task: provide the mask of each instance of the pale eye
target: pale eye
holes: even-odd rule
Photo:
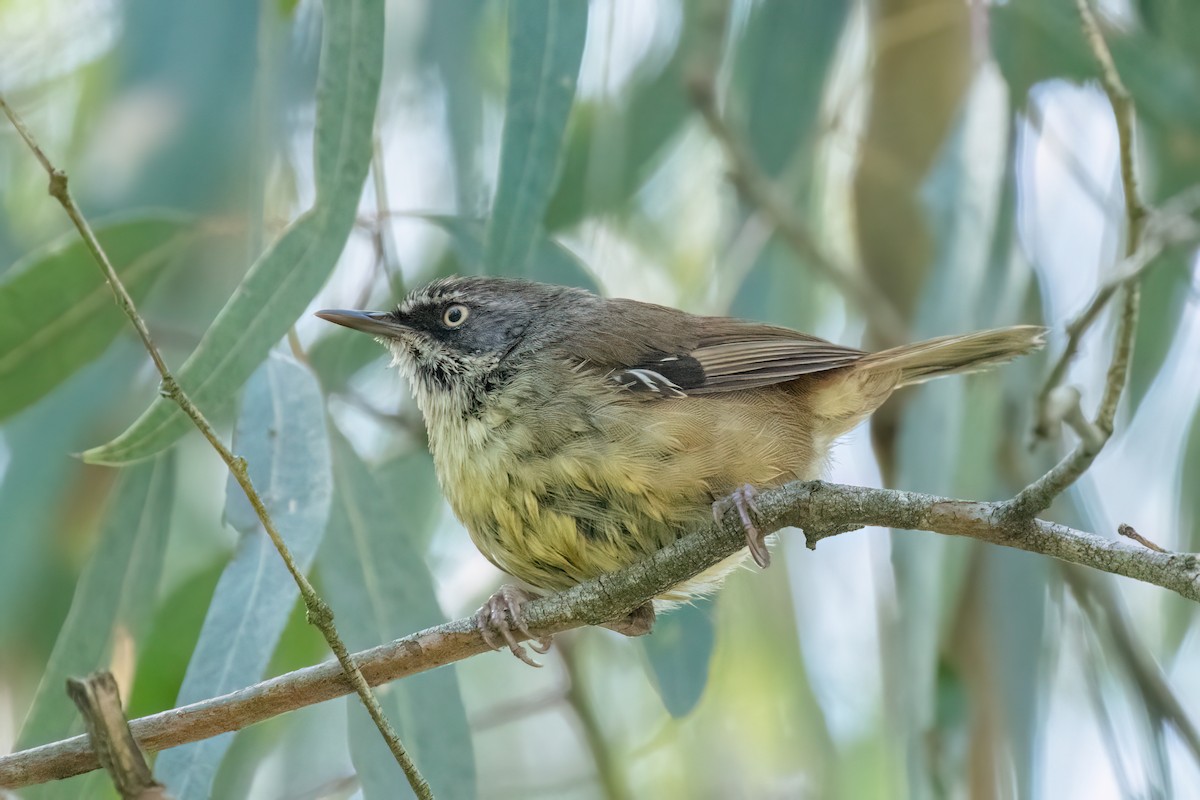
[[[462,325],[466,321],[469,316],[469,310],[465,305],[459,304],[452,304],[443,311],[442,322],[448,328],[456,328]]]

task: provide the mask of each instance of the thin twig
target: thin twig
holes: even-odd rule
[[[869,319],[887,347],[908,342],[907,325],[893,304],[867,277],[857,265],[839,261],[821,247],[800,216],[758,164],[748,145],[735,131],[718,108],[716,80],[717,60],[712,53],[719,52],[728,7],[717,4],[712,10],[711,32],[705,49],[713,51],[698,57],[689,74],[688,87],[693,103],[724,152],[732,182],[748,203],[757,208],[802,260],[821,273]]]
[[[1118,532],[1120,535],[1138,542],[1148,549],[1158,552],[1169,552],[1152,541],[1146,538],[1130,525],[1123,523],[1118,526]]]
[[[1117,408],[1127,383],[1140,303],[1140,289],[1135,279],[1123,282],[1124,300],[1119,318],[1113,354],[1094,424],[1101,437],[1081,440],[1071,453],[1037,480],[1026,487],[1007,505],[1006,513],[1030,517],[1049,507],[1055,498],[1073,484],[1092,464],[1112,435]],[[1131,98],[1122,81],[1087,0],[1076,0],[1084,34],[1101,69],[1102,82],[1115,117],[1119,143],[1121,178],[1125,201],[1127,231],[1125,257],[1130,258],[1140,251],[1147,212],[1141,201],[1135,161],[1135,138],[1136,112]],[[1114,288],[1097,306],[1097,312],[1118,289]]]
[[[1195,244],[1200,238],[1200,226],[1193,217],[1200,205],[1200,187],[1194,186],[1181,192],[1146,217],[1140,244],[1136,251],[1123,258],[1113,271],[1113,275],[1097,291],[1083,310],[1066,327],[1068,339],[1043,384],[1038,396],[1039,420],[1034,433],[1036,439],[1048,438],[1054,434],[1054,415],[1051,411],[1050,395],[1061,385],[1070,364],[1078,352],[1083,338],[1112,298],[1123,287],[1139,281],[1165,251],[1175,246]]]
[[[111,672],[95,672],[83,679],[67,679],[67,693],[78,708],[84,719],[88,738],[103,768],[108,772],[119,795],[125,800],[170,800],[164,786],[155,779],[134,739],[124,714],[116,681]]]
[[[432,798],[431,791],[386,718],[376,698],[351,658],[335,627],[332,611],[298,567],[250,478],[245,459],[232,453],[179,384],[165,362],[133,300],[118,276],[111,262],[70,192],[66,173],[53,165],[23,122],[1,95],[0,107],[49,175],[49,192],[62,206],[77,229],[115,295],[118,304],[134,326],[161,377],[160,394],[174,401],[189,418],[218,454],[242,489],[299,588],[306,607],[308,620],[320,630],[419,798]]]
[[[869,526],[957,535],[1032,552],[1157,585],[1200,603],[1200,555],[1155,552],[1121,540],[1102,537],[1047,521],[1005,515],[1003,503],[963,501],[910,492],[799,481],[758,495],[759,529],[767,533],[789,526],[802,528],[810,548],[826,537]],[[745,531],[733,517],[720,526],[709,523],[635,565],[524,605],[523,616],[536,637],[623,617],[638,606],[719,563],[745,547]],[[342,696],[352,690],[339,664],[328,662],[267,680],[246,689],[133,721],[131,728],[142,749],[156,751],[242,728],[301,707]],[[489,651],[472,618],[462,618],[354,655],[367,681],[374,686]],[[98,766],[85,737],[77,737],[0,757],[0,787],[14,788],[78,774]]]

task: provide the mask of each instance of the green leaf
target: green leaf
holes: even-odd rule
[[[533,258],[524,271],[505,266],[494,271],[500,274],[518,275],[545,282],[579,287],[593,291],[598,291],[598,284],[588,268],[567,248],[539,232],[533,245]],[[451,245],[460,262],[464,272],[468,274],[484,274],[493,271],[488,268],[485,253],[485,228],[483,222],[467,218],[441,215],[428,215],[423,218],[441,227],[449,236]]]
[[[761,166],[771,175],[780,174],[798,148],[811,148],[814,142],[815,125],[821,106],[826,75],[851,6],[843,0],[812,0],[805,2],[790,0],[766,0],[756,6],[747,24],[746,33],[738,46],[734,80],[745,99],[745,124],[748,140]]]
[[[344,389],[354,375],[371,363],[384,358],[388,352],[371,338],[359,332],[344,328],[329,326],[332,330],[325,331],[308,350],[307,357],[313,369],[319,377],[326,392],[335,393]]]
[[[668,144],[677,136],[691,116],[693,106],[684,91],[685,74],[703,14],[702,3],[683,3],[680,8],[683,18],[679,40],[665,65],[655,71],[644,67],[633,77],[626,97],[578,102],[571,117],[564,149],[561,177],[546,213],[545,224],[549,231],[559,230],[572,226],[589,214],[600,214],[621,209],[659,164]]]
[[[273,356],[250,379],[234,438],[235,449],[246,458],[252,480],[301,572],[308,571],[327,526],[332,492],[331,465],[323,402],[316,380],[308,370],[293,361]],[[181,705],[232,691],[261,679],[298,596],[298,588],[241,489],[231,476],[227,490],[226,519],[241,535],[238,551],[220,578],[176,703]],[[232,741],[232,733],[170,750],[159,758],[155,772],[179,800],[209,797],[217,770]]]
[[[508,19],[509,85],[501,147],[498,183],[486,235],[486,263],[494,269],[519,273],[528,266],[540,234],[541,226],[559,172],[564,134],[574,95],[586,35],[588,4],[577,0],[510,0]]]
[[[74,232],[63,241],[33,253],[5,272],[0,288],[0,387],[0,420],[32,404],[83,366],[100,355],[128,323],[90,252]],[[134,300],[141,301],[157,277],[187,241],[188,218],[157,212],[99,226],[95,233]]]
[[[1014,92],[1016,102],[1021,103],[1034,83],[1054,78],[1063,78],[1079,81],[1098,77],[1098,66],[1083,36],[1074,3],[1069,0],[1011,0],[989,10],[992,49],[1004,75]],[[1164,47],[1159,40],[1142,30],[1105,30],[1106,38],[1119,72],[1137,104],[1139,113],[1165,124],[1183,125],[1192,130],[1200,128],[1200,105],[1193,101],[1200,93],[1200,70],[1195,60],[1173,47]]]
[[[1184,315],[1191,289],[1189,272],[1195,253],[1170,252],[1161,256],[1162,263],[1155,265],[1141,279],[1142,307],[1150,313],[1139,313],[1129,379],[1130,414],[1135,413],[1165,361]]]
[[[454,155],[454,174],[460,208],[480,208],[478,201],[482,182],[477,163],[477,155],[483,133],[483,96],[478,61],[483,42],[480,32],[486,6],[485,0],[458,0],[454,2],[439,2],[428,5],[429,19],[421,53],[427,61],[435,63],[445,85],[447,130]]]
[[[425,537],[408,514],[411,503],[423,503],[426,488],[396,483],[389,474],[386,484],[380,483],[345,440],[335,436],[336,492],[328,537],[320,555],[321,578],[331,604],[337,609],[339,629],[350,650],[366,648],[445,621],[436,599],[432,577],[414,541]],[[471,798],[476,792],[472,745],[454,666],[396,681],[379,694],[380,703],[414,760],[438,797]],[[366,798],[393,798],[406,783],[402,772],[357,698],[350,698],[350,752]]]
[[[818,322],[821,309],[821,290],[825,283],[816,280],[809,269],[797,262],[793,249],[774,237],[763,249],[738,289],[729,309],[729,315],[746,319],[758,320],[801,330],[811,330]]]
[[[63,689],[66,678],[107,668],[114,641],[131,642],[140,649],[152,617],[166,546],[174,488],[174,464],[170,455],[133,467],[121,476],[92,556],[79,579],[68,615],[61,628],[17,744],[19,749],[66,737],[80,730],[78,711]]]
[[[377,466],[374,471],[379,482],[386,486],[398,487],[405,497],[405,524],[410,530],[412,540],[423,552],[434,532],[437,514],[442,506],[442,499],[432,456],[426,448],[418,446],[406,453]]]
[[[46,611],[43,593],[56,572],[51,555],[61,531],[63,511],[62,497],[71,496],[70,487],[81,481],[81,465],[71,454],[86,438],[90,426],[111,407],[109,398],[118,397],[138,363],[132,343],[118,344],[94,363],[86,366],[42,400],[6,422],[2,429],[1,459],[7,460],[0,485],[0,607],[7,611],[0,618],[0,651],[4,650],[16,630],[31,631],[38,628],[37,621]],[[64,602],[58,614],[67,610]],[[53,639],[46,637],[47,648]]]
[[[1178,499],[1178,528],[1180,534],[1177,541],[1163,544],[1169,549],[1186,553],[1200,552],[1200,405],[1193,413],[1183,451],[1178,490],[1175,495]],[[1196,605],[1188,600],[1168,595],[1165,613],[1167,649],[1171,653],[1177,653],[1196,620]]]
[[[316,200],[257,261],[176,376],[195,403],[207,413],[220,408],[259,365],[320,289],[335,265],[354,223],[356,210],[373,152],[372,137],[382,64],[384,17],[382,0],[330,0],[324,4],[324,32],[317,91],[317,115],[314,148]],[[159,397],[127,430],[110,443],[85,452],[84,459],[93,463],[122,464],[144,458],[170,446],[189,429],[190,423],[171,400]]]
[[[652,635],[641,639],[655,679],[654,683],[666,709],[672,717],[681,718],[691,712],[699,701],[708,682],[715,637],[712,615],[713,600],[704,598],[667,613],[656,622]]]

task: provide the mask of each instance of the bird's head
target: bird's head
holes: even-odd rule
[[[565,287],[496,277],[454,277],[437,280],[414,291],[392,311],[321,310],[316,315],[326,320],[372,335],[393,353],[393,361],[412,384],[423,411],[432,403],[456,405],[477,403],[481,396],[506,380],[514,367],[554,336],[554,331],[561,328],[562,315],[581,298],[595,298],[589,293]]]

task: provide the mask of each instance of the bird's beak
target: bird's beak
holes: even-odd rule
[[[393,338],[397,338],[406,327],[397,322],[386,312],[377,312],[334,309],[327,309],[316,312],[316,316],[325,320],[372,335]]]

